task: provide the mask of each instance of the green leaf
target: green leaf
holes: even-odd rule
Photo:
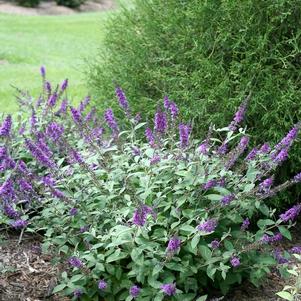
[[[286,300],[293,301],[294,298],[293,295],[288,292],[282,291],[283,292],[279,292],[275,294],[282,298]]]
[[[108,263],[116,261],[121,259],[127,257],[128,254],[125,253],[120,251],[120,249],[117,250],[112,254],[108,257],[107,256],[106,262]]]
[[[223,197],[222,195],[216,194],[208,194],[210,195],[206,195],[206,198],[213,201],[220,201]]]
[[[206,301],[208,296],[209,295],[204,295],[200,297],[195,301]]]
[[[290,240],[292,240],[292,238],[291,234],[289,230],[283,226],[278,226],[279,232],[286,238]]]
[[[206,246],[202,245],[198,248],[200,248],[200,252],[202,256],[205,260],[209,260],[211,257],[211,250]]]
[[[54,294],[63,290],[66,286],[66,284],[60,284],[58,285],[53,289],[52,294]]]
[[[193,238],[191,242],[191,247],[193,251],[197,246],[200,240],[200,235],[196,234]]]
[[[70,280],[70,282],[75,282],[81,279],[82,277],[83,279],[83,275],[79,274],[78,275],[74,275]]]
[[[181,230],[187,232],[194,232],[195,230],[195,228],[191,226],[186,224],[186,225],[181,226],[180,229]]]

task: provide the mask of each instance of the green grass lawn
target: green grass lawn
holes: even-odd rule
[[[68,77],[71,88],[69,94],[70,98],[77,100],[85,96],[88,93],[83,72],[86,57],[93,57],[97,50],[100,46],[102,37],[102,27],[109,14],[107,11],[100,13],[90,13],[61,16],[24,16],[0,14],[0,107],[0,112],[14,112],[17,107],[15,99],[15,90],[12,85],[22,89],[25,89],[37,95],[41,86],[41,79],[39,73],[39,69],[41,65],[46,65],[47,77],[55,83],[59,82]]]

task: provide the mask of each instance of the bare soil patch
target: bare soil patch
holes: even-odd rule
[[[104,11],[112,9],[116,6],[114,0],[89,0],[78,8],[79,9],[74,9],[62,6],[57,5],[55,1],[41,1],[40,5],[35,8],[31,8],[19,6],[16,2],[12,1],[8,1],[0,0],[0,13],[23,15],[66,15],[84,12],[93,12]]]

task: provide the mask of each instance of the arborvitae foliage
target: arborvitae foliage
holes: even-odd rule
[[[114,15],[108,23],[104,42],[105,50],[101,50],[98,60],[92,64],[89,75],[90,82],[97,96],[100,104],[110,102],[113,97],[112,93],[115,84],[121,85],[126,91],[136,110],[148,115],[156,108],[158,100],[163,98],[167,93],[181,108],[187,120],[194,119],[194,128],[202,132],[208,128],[208,124],[212,122],[218,126],[223,125],[246,93],[252,91],[247,123],[256,144],[269,140],[277,141],[289,127],[301,118],[301,80],[300,76],[301,58],[301,0],[251,0],[239,1],[227,0],[223,1],[175,0],[164,1],[160,0],[137,0],[134,8],[123,9],[121,13]]]

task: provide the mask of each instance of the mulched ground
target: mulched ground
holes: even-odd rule
[[[18,5],[16,2],[12,1],[4,0],[0,0],[0,13],[4,13],[22,15],[66,15],[78,13],[83,12],[91,12],[104,11],[112,9],[116,7],[114,0],[90,0],[86,1],[83,5],[76,9],[69,8],[64,6],[58,6],[55,1],[49,0],[45,0],[40,3],[38,7],[34,8],[23,7]]]
[[[51,295],[51,291],[57,282],[57,278],[63,270],[63,266],[54,266],[51,262],[51,256],[42,254],[40,248],[40,237],[25,234],[22,239],[21,244],[18,245],[19,235],[15,233],[0,232],[0,301],[39,301],[43,300],[54,301],[67,301],[70,299]],[[293,284],[296,279],[291,279],[284,281],[277,272],[273,272],[260,288],[256,288],[249,283],[245,283],[241,286],[235,289],[226,298],[216,298],[213,300],[234,301],[283,301],[283,299],[276,297],[275,293],[282,290],[285,284]],[[295,245],[301,245],[301,226],[299,222],[298,229],[295,229],[293,235],[294,236],[293,243],[288,241],[283,242],[280,247],[288,249]],[[301,274],[301,263],[298,266]]]
[[[57,279],[60,273],[60,267],[51,265],[51,256],[41,254],[40,245],[40,238],[25,234],[20,245],[19,243],[18,245],[19,235],[15,233],[8,233],[2,232],[0,238],[0,301],[38,301],[42,300],[57,301],[65,301],[69,300],[61,297],[51,295],[51,291],[57,282]]]

